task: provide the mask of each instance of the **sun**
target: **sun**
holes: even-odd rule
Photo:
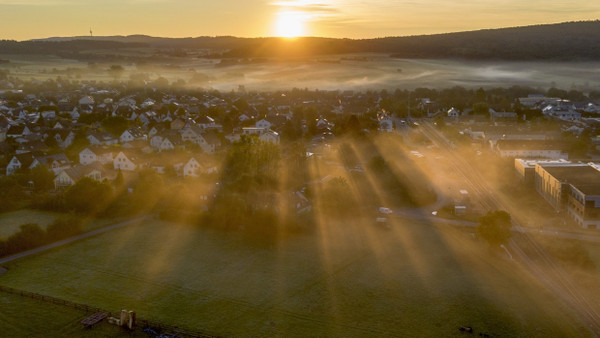
[[[278,14],[278,18],[276,24],[276,35],[280,37],[293,38],[301,36],[304,34],[304,22],[305,20],[302,14],[297,12],[282,12]]]

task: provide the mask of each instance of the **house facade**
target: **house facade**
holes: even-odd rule
[[[101,164],[105,164],[109,163],[113,161],[113,154],[112,150],[98,147],[89,147],[82,150],[79,154],[79,160],[80,164],[84,165],[88,165],[94,162],[100,162]]]
[[[135,170],[140,168],[142,164],[138,156],[131,154],[126,154],[121,151],[114,157],[113,162],[113,166],[115,170],[131,171],[135,171]]]

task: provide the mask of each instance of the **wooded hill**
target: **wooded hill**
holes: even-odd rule
[[[429,35],[367,39],[341,39],[308,37],[294,39],[262,38],[210,37],[186,38],[159,38],[140,35],[133,36],[54,38],[24,42],[0,41],[0,54],[29,53],[58,53],[65,50],[78,51],[113,48],[154,47],[159,49],[186,50],[209,50],[208,57],[254,58],[259,57],[303,57],[355,53],[386,53],[393,57],[408,58],[495,60],[558,60],[563,61],[596,60],[600,59],[600,21],[586,21],[554,24]]]

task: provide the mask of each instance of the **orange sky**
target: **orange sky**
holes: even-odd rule
[[[69,36],[88,35],[90,27],[96,36],[141,34],[169,37],[185,37],[227,35],[244,37],[297,35],[360,38],[423,34],[582,20],[592,20],[600,18],[600,1],[588,0],[425,0],[225,0],[217,1],[191,0],[0,0],[0,39],[14,39],[19,40],[57,36]]]

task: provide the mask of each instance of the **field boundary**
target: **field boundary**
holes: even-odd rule
[[[0,285],[0,292],[3,292],[24,297],[35,299],[40,301],[68,307],[75,309],[84,311],[87,313],[92,313],[101,312],[113,317],[119,318],[120,314],[96,307],[69,301],[50,296],[40,294],[33,292],[26,291]],[[177,326],[146,319],[138,318],[137,323],[138,328],[150,328],[156,331],[166,332],[184,337],[207,338],[219,337],[198,331],[187,329]]]

